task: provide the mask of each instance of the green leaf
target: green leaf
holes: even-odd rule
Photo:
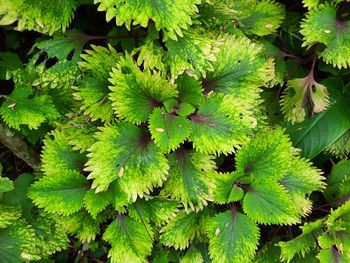
[[[60,30],[64,31],[69,25],[73,17],[74,12],[76,8],[76,1],[66,0],[55,2],[48,0],[33,2],[29,0],[1,0],[0,5],[1,6],[0,13],[1,18],[0,21],[0,25],[9,25],[17,21],[17,30],[21,31],[26,30],[34,30],[42,33],[51,35],[56,31]]]
[[[239,28],[249,35],[265,36],[274,32],[279,28],[285,16],[285,10],[284,6],[280,3],[270,0],[264,0],[260,1],[256,0],[249,0],[247,1],[232,1],[234,10],[238,11],[237,18],[239,22]]]
[[[218,214],[208,222],[208,226],[209,250],[210,256],[214,262],[231,263],[250,262],[254,255],[257,248],[259,237],[259,229],[256,223],[247,216],[243,214],[239,213],[235,210],[231,211],[228,211]]]
[[[6,72],[8,71],[12,71],[22,67],[22,62],[18,55],[16,53],[8,52],[0,52],[0,79],[6,79]]]
[[[332,210],[326,222],[327,225],[331,227],[337,223],[340,223],[341,226],[344,226],[345,229],[348,229],[350,226],[350,200],[347,200],[347,201],[335,210]]]
[[[33,177],[32,175],[27,173],[22,173],[14,182],[14,189],[10,191],[3,194],[2,200],[5,204],[13,206],[21,207],[22,213],[23,216],[26,217],[31,216],[31,210],[33,206],[32,202],[31,201],[27,196],[29,187],[33,181]]]
[[[112,247],[109,251],[108,256],[111,260],[112,263],[121,262],[144,262],[147,256],[150,255],[153,245],[153,232],[150,231],[151,227],[146,223],[143,224],[127,216],[119,215],[107,228],[103,236],[103,240],[111,244]]]
[[[142,72],[134,63],[130,57],[125,58],[121,58],[120,61],[113,70],[110,81],[112,82],[110,98],[113,102],[112,106],[119,118],[125,119],[130,122],[137,124],[147,121],[149,116],[154,108],[162,106],[162,103],[166,100],[177,96],[176,86],[171,84],[159,73],[152,74],[150,71],[146,70]]]
[[[350,257],[349,253],[345,251],[343,252],[339,251],[336,247],[330,247],[332,248],[322,249],[320,252],[317,256],[317,260],[318,259],[320,263],[346,263],[350,262]]]
[[[206,71],[213,71],[214,69],[211,62],[216,60],[215,54],[219,51],[220,41],[214,39],[214,36],[206,35],[199,31],[193,31],[190,33],[185,33],[183,37],[177,40],[169,40],[165,43],[168,51],[165,57],[169,64],[171,77],[174,79],[179,75],[186,71],[197,78],[206,76]]]
[[[194,148],[203,153],[224,154],[232,153],[234,149],[247,140],[247,136],[254,125],[255,118],[251,117],[251,113],[246,110],[239,99],[237,99],[232,96],[227,96],[220,94],[212,94],[205,99],[200,106],[198,111],[194,114],[190,115],[190,119],[192,123],[192,131],[190,139],[193,143]]]
[[[175,112],[180,116],[185,117],[193,113],[196,109],[190,104],[186,102],[183,102],[179,104],[178,108]]]
[[[118,180],[119,188],[131,199],[135,201],[138,195],[142,197],[144,193],[148,193],[154,187],[161,186],[166,177],[167,172],[169,167],[166,159],[162,153],[155,145],[146,129],[139,128],[131,124],[123,123],[113,126],[109,126],[101,128],[101,132],[97,134],[98,141],[89,149],[89,155],[90,159],[87,163],[85,170],[91,172],[87,179],[93,179],[92,188],[96,188],[96,192],[105,191],[111,182]]]
[[[277,180],[283,177],[289,167],[289,160],[293,156],[291,147],[292,147],[291,141],[287,135],[284,135],[284,132],[281,128],[273,131],[260,132],[254,137],[237,152],[236,159],[236,170],[250,176],[257,180]]]
[[[273,224],[290,225],[295,224],[300,222],[298,210],[296,212],[295,205],[290,198],[287,191],[280,185],[276,183],[271,182],[267,182],[263,184],[259,183],[254,183],[250,185],[249,189],[244,198],[243,203],[243,209],[246,214],[255,221],[259,223],[266,224]]]
[[[328,201],[331,202],[337,200],[342,201],[340,200],[345,200],[350,197],[350,196],[349,192],[345,191],[342,190],[347,188],[343,187],[350,184],[350,161],[348,160],[342,160],[333,166],[330,174],[327,178],[327,187],[325,192],[325,196]]]
[[[307,14],[306,18],[301,25],[301,34],[304,35],[304,41],[303,46],[309,47],[317,43],[323,44],[324,48],[319,55],[324,61],[340,68],[342,67],[347,68],[350,64],[350,59],[348,55],[350,51],[350,21],[342,21],[338,20],[336,6],[328,4],[324,4],[315,9],[310,10]]]
[[[307,223],[302,226],[302,234],[291,240],[286,242],[279,242],[278,244],[281,248],[281,259],[290,262],[295,256],[299,255],[303,258],[312,250],[316,248],[316,242],[315,237],[319,234],[324,222],[323,220],[318,220],[311,223]]]
[[[16,129],[20,129],[20,125],[28,125],[29,129],[38,129],[39,126],[46,121],[55,119],[59,117],[59,114],[55,108],[52,101],[50,97],[46,95],[39,95],[35,96],[32,89],[22,84],[17,84],[14,90],[4,103],[2,105],[0,109],[0,113],[3,118],[8,125],[8,126]]]
[[[139,221],[153,222],[155,225],[160,226],[168,222],[172,218],[173,218],[178,211],[179,204],[177,201],[161,197],[155,197],[147,200],[143,199],[139,199],[134,203],[128,207],[128,212],[131,217],[136,220]]]
[[[115,17],[117,26],[120,26],[124,24],[130,31],[131,25],[140,25],[147,28],[149,20],[154,21],[156,30],[164,30],[165,35],[175,40],[177,39],[177,35],[182,36],[182,30],[187,29],[192,23],[191,18],[198,10],[196,4],[200,4],[201,0],[167,0],[146,2],[137,0],[129,0],[116,2],[105,0],[94,0],[94,3],[100,3],[98,10],[101,11],[106,11],[106,20],[109,21]]]
[[[334,142],[350,128],[350,109],[348,106],[348,102],[346,98],[342,97],[336,101],[325,111],[317,115],[311,119],[290,127],[287,130],[293,142],[294,146],[302,149],[302,155],[310,159],[316,156],[328,146]]]
[[[29,191],[29,196],[38,207],[43,208],[50,213],[55,213],[63,215],[69,215],[81,209],[84,205],[84,196],[88,186],[86,178],[77,171],[69,170],[63,170],[61,171],[56,171],[56,173],[45,176],[41,178],[32,185]]]
[[[183,74],[178,77],[175,82],[179,93],[178,96],[178,101],[188,103],[195,106],[199,106],[201,102],[204,98],[203,94],[203,89],[199,80],[194,79],[194,78],[187,75],[188,74]]]
[[[224,204],[229,203],[235,201],[239,201],[243,196],[243,189],[238,187],[235,184],[236,180],[243,176],[241,173],[237,172],[233,172],[231,173],[222,173],[224,174],[218,173],[217,175],[214,182],[215,183],[214,194],[214,202],[218,203],[219,204]]]
[[[206,224],[209,218],[210,214],[210,210],[206,208],[199,212],[191,212],[181,211],[177,213],[176,217],[169,221],[160,231],[161,235],[160,238],[160,242],[167,246],[172,246],[176,249],[185,250],[183,249],[187,248],[192,240],[203,240],[205,235]]]
[[[70,54],[72,54],[71,62],[76,62],[80,60],[80,55],[85,44],[89,39],[84,34],[74,30],[70,30],[65,33],[58,33],[54,35],[52,39],[38,41],[34,46],[42,51],[47,53],[50,58],[56,57],[60,61],[67,59]]]
[[[279,263],[281,262],[280,257],[280,249],[272,243],[266,243],[263,247],[258,250],[253,261],[251,262],[258,263],[267,263],[265,262],[274,263]]]
[[[91,215],[94,219],[95,219],[98,214],[104,210],[107,206],[107,205],[111,203],[113,199],[113,193],[110,191],[108,191],[97,193],[96,194],[94,190],[90,189],[85,193],[84,200],[85,206],[87,210]]]
[[[69,144],[67,136],[63,133],[56,130],[51,132],[51,137],[49,134],[44,141],[44,145],[41,157],[42,159],[42,169],[46,175],[57,174],[57,171],[71,170],[75,170],[82,171],[86,160],[86,156],[78,152],[73,150],[71,145]]]
[[[163,151],[167,153],[178,148],[180,144],[184,142],[187,139],[191,132],[191,125],[189,120],[184,117],[178,116],[174,113],[169,113],[163,108],[156,108],[151,115],[149,121],[149,128],[156,145]]]
[[[215,170],[215,163],[212,156],[192,151],[186,150],[183,148],[182,148],[168,156],[170,168],[169,173],[169,177],[165,183],[161,193],[162,196],[171,196],[171,198],[181,201],[186,210],[188,206],[192,209],[203,208],[203,206],[207,205],[207,200],[211,200],[213,184],[212,179],[208,173]]]

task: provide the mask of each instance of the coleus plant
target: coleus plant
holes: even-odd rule
[[[271,121],[265,97],[274,87],[285,83],[287,63],[280,56],[294,57],[280,51],[268,38],[279,28],[286,14],[284,5],[273,1],[218,1],[188,0],[184,1],[96,0],[94,8],[106,13],[106,22],[115,19],[117,35],[99,36],[79,32],[76,28],[66,31],[75,11],[85,1],[44,1],[34,4],[27,0],[0,0],[0,26],[17,23],[16,30],[34,30],[53,37],[36,40],[26,64],[14,52],[1,53],[0,76],[14,81],[13,91],[3,97],[0,114],[10,136],[20,135],[33,145],[43,144],[40,167],[34,166],[36,175],[23,174],[13,183],[6,177],[0,178],[0,234],[0,256],[11,262],[39,260],[72,246],[80,251],[79,256],[90,255],[94,258],[107,253],[110,262],[166,262],[171,261],[194,262],[298,262],[316,257],[321,262],[347,262],[349,258],[349,197],[347,165],[339,162],[325,182],[322,171],[300,155],[308,156],[305,147],[300,152],[290,125],[329,113],[334,106],[344,102],[328,90],[330,81],[321,84],[315,81],[316,61],[318,57],[339,68],[348,66],[348,21],[337,21],[336,13],[342,3],[338,1],[303,1],[310,10],[301,26],[305,46],[321,45],[315,48],[310,72],[305,76],[300,74],[288,80],[280,102],[287,123]],[[350,150],[348,125],[344,124],[336,135],[329,139],[330,143],[316,153],[326,149],[338,156],[346,156]],[[323,191],[326,198],[337,206],[330,214],[313,222],[306,221],[313,211],[312,204]],[[286,240],[277,236],[267,241],[260,231],[297,225],[301,225],[302,234],[294,239]],[[120,41],[125,34],[135,42]],[[108,41],[104,45],[98,44],[99,40]],[[315,35],[321,26],[323,33]],[[222,165],[229,162],[229,169]],[[20,192],[20,198],[12,200]],[[305,129],[296,126],[297,131]]]

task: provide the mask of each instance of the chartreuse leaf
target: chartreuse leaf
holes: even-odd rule
[[[285,82],[286,77],[288,72],[287,71],[287,64],[284,57],[281,54],[281,52],[279,48],[271,43],[271,42],[265,39],[263,39],[259,41],[262,45],[263,51],[266,55],[268,57],[273,58],[274,70],[274,77],[270,82],[270,86],[274,86],[278,84],[283,85]],[[271,91],[265,91],[265,93],[271,93],[275,94],[273,90],[269,90]]]
[[[16,223],[4,229],[0,229],[0,257],[3,262],[20,263],[26,260],[24,251],[28,251],[33,246],[34,242],[34,232],[27,223],[22,219],[18,219]]]
[[[36,238],[32,241],[35,246],[21,254],[23,258],[24,254],[27,259],[38,257],[36,258],[39,259],[43,257],[43,255],[50,255],[56,252],[67,248],[69,244],[69,240],[61,222],[56,219],[50,218],[50,216],[46,214],[40,214],[38,217],[30,221],[30,224],[33,230]]]
[[[120,26],[124,24],[130,30],[131,25],[137,25],[139,24],[143,27],[147,27],[150,19],[154,21],[156,30],[162,30],[169,38],[176,40],[178,35],[183,36],[182,30],[187,29],[192,23],[191,18],[198,10],[196,4],[200,4],[201,0],[162,0],[152,1],[128,0],[124,1],[94,0],[94,3],[100,3],[98,10],[101,11],[106,11],[106,20],[109,21],[115,17],[117,26]]]
[[[61,131],[67,139],[68,143],[71,145],[73,150],[78,151],[82,153],[87,151],[92,145],[95,141],[95,138],[93,136],[96,131],[97,133],[97,127],[90,122],[89,123],[89,119],[83,116],[79,116],[73,118],[60,127]]]
[[[193,142],[194,148],[203,153],[213,153],[217,154],[222,153],[227,154],[233,152],[234,148],[245,142],[247,139],[247,134],[249,134],[253,127],[256,119],[251,116],[251,112],[247,111],[239,99],[232,96],[227,96],[219,93],[217,94],[212,94],[203,101],[199,107],[198,111],[190,116],[190,119],[192,123],[192,131],[189,139]]]
[[[145,199],[139,199],[134,203],[128,207],[128,212],[131,217],[136,220],[139,221],[153,222],[155,225],[160,226],[168,222],[171,218],[175,217],[176,213],[178,212],[178,208],[179,204],[177,201],[161,197],[154,197],[147,200]]]
[[[189,120],[184,117],[178,115],[174,113],[169,113],[163,108],[156,108],[151,115],[149,121],[149,128],[156,145],[163,151],[167,153],[178,148],[180,144],[184,142],[186,138],[187,139],[191,132],[191,125]]]
[[[325,196],[328,201],[331,202],[337,200],[345,200],[350,197],[350,193],[347,191],[343,191],[347,189],[346,186],[350,184],[350,161],[348,160],[342,160],[333,166],[330,174],[327,178],[327,187],[325,192]]]
[[[95,239],[96,235],[100,233],[100,229],[99,225],[103,219],[103,216],[102,218],[98,216],[96,218],[92,218],[86,210],[83,209],[75,213],[64,217],[60,216],[59,221],[62,222],[64,231],[68,233],[73,234],[82,242],[89,242]]]
[[[270,0],[264,0],[262,1],[254,0],[242,1],[236,0],[232,2],[232,8],[237,11],[238,14],[235,14],[238,20],[239,28],[249,35],[253,35],[264,36],[272,33],[276,31],[280,26],[285,16],[285,9],[283,5],[274,1]]]
[[[1,8],[0,13],[0,25],[9,25],[17,21],[17,30],[23,31],[24,30],[33,30],[50,35],[59,30],[65,31],[73,17],[74,11],[77,4],[75,0],[64,0],[57,2],[53,2],[48,0],[33,2],[29,0],[1,0],[0,3]]]
[[[309,47],[317,43],[323,44],[325,46],[319,55],[324,61],[340,68],[347,68],[350,64],[350,59],[348,55],[350,51],[350,21],[342,21],[338,20],[336,6],[328,4],[322,4],[317,8],[313,9],[308,12],[306,17],[301,25],[301,32],[304,37],[303,46]]]
[[[246,215],[239,213],[235,210],[231,211],[228,211],[218,214],[213,218],[210,219],[208,223],[207,229],[209,241],[209,252],[213,262],[232,263],[249,262],[253,257],[257,248],[259,237],[259,229],[256,223]]]
[[[108,48],[92,45],[92,50],[86,50],[86,54],[82,54],[81,57],[85,60],[79,63],[80,68],[86,75],[80,82],[78,86],[73,88],[77,91],[74,94],[75,99],[82,101],[81,110],[83,110],[85,114],[90,116],[92,120],[100,119],[103,121],[109,121],[113,119],[112,103],[108,96],[110,92],[108,88],[109,83],[108,81],[109,73],[119,60],[119,55],[111,45]]]
[[[20,208],[15,206],[11,206],[4,204],[0,203],[0,230],[1,228],[5,228],[8,226],[12,224],[18,219],[20,218],[21,214],[21,210]]]
[[[326,148],[326,151],[335,156],[338,158],[346,158],[350,153],[350,130],[349,130],[346,132],[341,136],[333,143]]]
[[[27,125],[31,129],[38,129],[39,126],[46,121],[55,119],[59,117],[59,114],[55,108],[53,103],[50,97],[46,95],[34,95],[32,88],[26,86],[22,84],[17,84],[14,90],[4,103],[2,105],[0,109],[0,114],[8,125],[8,126],[19,130],[21,125]]]
[[[289,194],[290,198],[293,202],[296,208],[295,209],[300,212],[300,215],[304,216],[310,212],[312,204],[308,197],[312,192],[317,191],[323,190],[325,188],[324,177],[321,176],[321,171],[312,167],[308,161],[302,158],[295,157],[291,160],[290,167],[287,173],[279,180],[279,184],[285,187]]]
[[[301,227],[302,231],[302,234],[291,240],[286,242],[279,242],[277,245],[281,247],[281,259],[285,261],[290,262],[294,257],[298,255],[303,258],[312,250],[316,248],[315,237],[319,235],[324,224],[324,220],[321,219],[311,223],[306,223]]]
[[[39,76],[32,84],[34,86],[48,87],[52,89],[59,88],[57,89],[69,90],[79,76],[80,73],[76,64],[71,61],[63,60],[58,62],[50,68],[44,70]],[[53,92],[52,90],[48,92]]]
[[[271,61],[265,59],[265,55],[262,51],[262,47],[245,37],[236,37],[229,35],[221,35],[220,38],[224,39],[224,44],[220,46],[220,52],[216,54],[216,60],[212,63],[215,70],[207,72],[206,78],[203,81],[203,87],[206,93],[213,91],[222,92],[226,94],[233,94],[248,101],[255,100],[259,97],[257,87],[264,86],[273,78],[273,65]]]
[[[13,183],[9,178],[5,177],[1,177],[1,171],[0,173],[0,193],[2,193],[10,191],[14,189]],[[0,167],[1,169],[1,165]]]
[[[43,208],[50,213],[55,213],[63,215],[69,215],[81,209],[84,205],[84,196],[88,186],[88,182],[84,176],[78,172],[73,170],[59,170],[54,173],[42,177],[31,186],[29,192],[29,196],[38,207]]]
[[[296,193],[304,195],[306,194],[310,194],[315,191],[319,190],[323,190],[325,188],[325,184],[323,181],[325,178],[321,175],[321,171],[312,167],[310,163],[304,158],[298,158],[296,157],[291,160],[291,163],[287,173],[278,181],[288,192],[292,193]]]
[[[201,263],[203,262],[203,258],[200,250],[196,248],[193,246],[191,246],[187,251],[185,255],[181,258],[179,262],[182,263]]]
[[[97,141],[89,150],[89,155],[90,159],[87,163],[85,170],[91,172],[87,179],[93,179],[92,188],[96,188],[96,192],[106,191],[110,183],[118,179],[118,183],[120,190],[127,194],[129,198],[135,201],[138,195],[142,196],[144,192],[147,193],[154,187],[161,186],[166,177],[167,172],[169,167],[166,159],[160,150],[156,147],[147,130],[127,123],[122,123],[115,125],[101,128],[101,132],[96,135]]]
[[[91,215],[94,218],[107,207],[107,205],[111,203],[113,199],[113,193],[110,191],[108,191],[96,193],[95,192],[94,190],[90,189],[85,193],[84,198],[84,202],[86,209]]]
[[[212,156],[180,148],[180,149],[173,153],[168,157],[170,167],[169,172],[169,177],[165,183],[163,188],[161,191],[161,195],[165,196],[169,196],[173,199],[181,201],[186,210],[188,206],[192,209],[203,208],[203,206],[207,205],[207,200],[211,200],[213,184],[211,177],[207,174],[215,170],[215,163]]]
[[[337,223],[338,222],[345,227],[349,227],[350,225],[350,200],[347,200],[346,202],[335,210],[331,211],[331,213],[328,218],[326,222],[326,224],[331,226]]]
[[[153,75],[150,71],[146,70],[142,72],[134,63],[130,57],[125,58],[121,58],[120,61],[113,70],[110,80],[112,84],[111,88],[110,98],[113,102],[112,106],[118,117],[125,119],[130,122],[137,124],[147,121],[149,116],[154,108],[161,106],[164,101],[177,96],[176,86],[171,84],[159,73],[154,72]]]
[[[108,48],[101,46],[91,45],[91,49],[86,49],[85,51],[86,53],[81,55],[82,61],[78,63],[80,69],[86,73],[102,81],[106,80],[109,76],[109,73],[119,60],[120,56],[112,46],[108,44]]]
[[[303,0],[302,3],[303,1],[303,5],[309,9],[317,8],[320,3],[320,0]]]
[[[203,241],[205,235],[206,225],[209,219],[211,212],[210,208],[205,208],[201,211],[197,212],[191,212],[181,211],[172,219],[160,230],[161,234],[160,238],[160,242],[167,246],[172,246],[176,249],[183,249],[187,248],[192,240]]]
[[[42,154],[42,169],[46,175],[57,174],[57,171],[66,170],[75,170],[82,171],[83,168],[86,161],[86,157],[82,154],[77,151],[73,150],[71,145],[68,142],[68,137],[63,133],[55,130],[51,132],[51,136],[49,135],[45,138],[44,143]]]
[[[107,228],[103,236],[103,240],[111,244],[111,248],[109,251],[108,256],[111,260],[112,263],[121,262],[144,262],[146,258],[151,252],[153,245],[153,233],[150,226],[146,222],[142,223],[133,219],[128,216],[123,215],[119,215]]]
[[[286,173],[289,166],[288,160],[293,157],[291,149],[292,145],[290,139],[285,135],[283,130],[279,129],[278,130],[258,133],[252,140],[242,146],[242,148],[237,152],[236,159],[236,167],[239,172],[249,175],[258,180],[276,180],[282,178]]]
[[[324,111],[329,105],[329,101],[327,89],[325,86],[318,83],[312,77],[308,76],[304,78],[299,78],[288,80],[287,85],[288,85],[284,92],[282,96],[281,102],[282,110],[285,115],[286,119],[294,124],[296,122],[300,122],[304,120],[306,116]]]
[[[216,60],[215,54],[220,51],[219,47],[221,42],[212,36],[199,31],[193,31],[190,33],[185,33],[183,37],[177,40],[170,40],[166,41],[166,46],[168,51],[166,55],[166,61],[169,61],[170,72],[173,79],[180,75],[185,71],[198,78],[202,76],[205,77],[206,75],[206,71],[213,71],[214,69],[211,62]]]
[[[295,204],[290,198],[287,191],[280,185],[276,183],[267,181],[266,183],[262,184],[257,182],[250,185],[248,191],[245,196],[243,202],[243,209],[246,214],[255,221],[259,223],[266,224],[281,224],[290,225],[295,224],[300,222],[299,216],[299,212],[295,208]]]
[[[146,69],[156,69],[164,72],[166,71],[166,67],[164,62],[164,58],[166,53],[159,41],[159,34],[154,28],[150,27],[148,30],[148,34],[144,41],[142,45],[134,50],[131,54],[138,53],[137,62],[138,67],[142,65]]]

